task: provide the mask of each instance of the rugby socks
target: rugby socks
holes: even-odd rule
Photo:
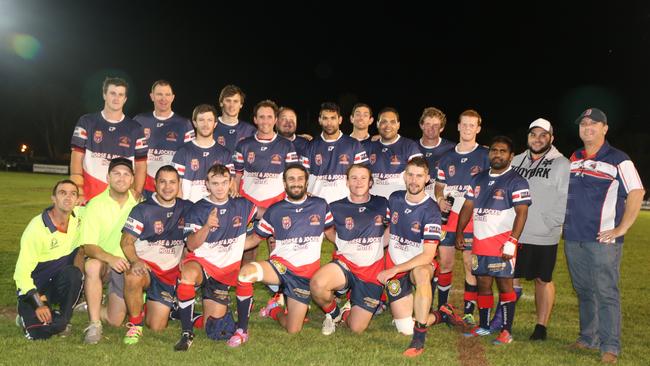
[[[237,328],[241,329],[245,332],[247,332],[248,324],[249,320],[253,294],[253,282],[243,282],[239,281],[236,288],[237,302],[237,315],[238,313]]]
[[[490,315],[491,310],[494,305],[494,297],[491,293],[490,295],[478,295],[479,319],[479,326],[484,329],[489,329]]]
[[[340,310],[335,300],[332,300],[332,302],[326,306],[322,307],[322,309],[325,313],[330,315],[332,319],[336,319],[340,314]]]
[[[413,339],[411,343],[412,344],[416,343],[420,345],[424,346],[427,332],[428,328],[427,325],[416,321],[414,325]]]
[[[438,292],[438,308],[448,302],[448,298],[451,287],[453,275],[451,271],[446,273],[440,273],[438,277],[438,286],[437,284]]]
[[[477,285],[471,285],[465,281],[464,304],[464,314],[473,314],[476,304],[478,297],[478,289]]]
[[[276,306],[275,308],[271,309],[270,313],[269,311],[269,316],[273,319],[277,321],[278,321],[279,314],[285,310],[280,306]]]
[[[192,318],[194,305],[195,293],[194,285],[181,282],[177,288],[177,295],[179,306],[179,315],[181,322],[182,331],[193,332],[193,326],[194,326]]]
[[[495,318],[502,315],[502,306],[503,308],[501,296],[500,294],[499,302],[495,311]],[[516,297],[515,304],[523,294],[523,288],[520,286],[515,286],[514,289],[515,295],[516,293]]]
[[[503,321],[503,325],[502,329],[511,332],[512,325],[514,318],[515,309],[515,305],[517,298],[517,294],[514,291],[506,293],[500,293],[500,303],[502,306]]]
[[[140,312],[137,316],[129,316],[129,322],[135,326],[142,326],[143,324],[144,316],[144,312]]]

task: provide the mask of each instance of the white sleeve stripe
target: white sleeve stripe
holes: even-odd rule
[[[636,169],[633,163],[629,160],[625,160],[618,165],[618,170],[626,192],[637,189],[643,189],[643,185]]]

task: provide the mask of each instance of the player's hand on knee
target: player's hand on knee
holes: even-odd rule
[[[114,256],[109,261],[109,266],[115,271],[119,273],[123,273],[124,272],[130,268],[130,266],[129,262],[125,259],[120,257]]]
[[[134,274],[141,276],[145,275],[150,269],[148,265],[144,262],[142,260],[138,260],[131,265],[131,269]]]
[[[51,311],[47,305],[43,305],[38,307],[35,311],[36,316],[41,323],[47,324],[51,323],[52,319]]]
[[[381,271],[377,276],[377,279],[380,283],[385,284],[392,278],[397,274],[397,272],[394,267],[392,268]]]

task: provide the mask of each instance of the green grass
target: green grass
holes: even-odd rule
[[[416,360],[405,360],[401,355],[410,338],[397,335],[389,314],[385,313],[373,320],[368,331],[360,336],[353,335],[344,327],[328,338],[319,334],[323,313],[313,305],[303,332],[297,335],[287,335],[275,322],[257,317],[257,309],[268,299],[268,293],[262,286],[256,286],[256,305],[251,320],[251,341],[239,349],[229,349],[225,344],[208,340],[203,332],[198,331],[192,349],[187,353],[174,353],[172,347],[179,335],[179,324],[173,321],[167,330],[157,334],[146,330],[143,340],[135,346],[125,346],[120,342],[126,328],[104,327],[105,340],[94,346],[83,345],[82,331],[88,321],[85,313],[76,313],[73,319],[73,335],[68,338],[56,337],[46,342],[31,342],[26,340],[14,323],[15,309],[15,286],[12,279],[22,231],[30,219],[48,205],[51,186],[60,176],[32,174],[0,173],[0,216],[4,222],[0,239],[0,365],[47,365],[93,363],[108,364],[259,364],[287,363],[301,365],[342,364],[355,365],[432,364],[441,365],[478,364],[470,358],[479,354],[481,346],[490,365],[597,365],[599,360],[598,352],[576,352],[567,350],[565,346],[575,340],[578,332],[577,301],[570,282],[562,248],[559,252],[554,278],[557,286],[557,298],[549,329],[549,340],[544,343],[534,343],[527,340],[535,321],[532,283],[525,283],[525,296],[518,304],[513,332],[515,339],[514,344],[498,348],[492,346],[489,339],[466,341],[460,334],[442,325],[429,329],[426,352]],[[650,223],[650,212],[642,212],[635,225],[627,236],[622,264],[623,352],[619,361],[621,365],[648,365],[650,353],[645,332],[650,318],[649,296],[650,254],[647,248]],[[331,243],[323,246],[323,262],[330,258]],[[461,305],[461,292],[454,291],[451,298],[454,304]],[[454,276],[454,289],[462,289],[462,276]],[[262,248],[260,257],[267,255]],[[459,266],[455,273],[462,273]]]

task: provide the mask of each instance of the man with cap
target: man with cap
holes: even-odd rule
[[[513,169],[528,181],[531,194],[536,203],[529,207],[527,219],[519,241],[520,246],[517,252],[515,278],[535,279],[535,298],[537,321],[531,340],[546,340],[546,327],[549,320],[555,297],[555,287],[552,281],[552,275],[556,261],[557,250],[565,215],[569,175],[569,161],[552,144],[554,140],[553,129],[549,120],[538,118],[530,124],[527,139],[528,149],[514,158],[512,162]],[[493,329],[500,329],[502,312],[497,310],[490,325]],[[515,279],[515,291],[521,296],[521,288]]]
[[[566,215],[564,227],[565,253],[573,286],[577,294],[579,306],[580,330],[579,336],[571,348],[580,349],[600,349],[602,363],[615,363],[620,352],[621,318],[620,295],[618,284],[620,277],[620,265],[624,235],[634,222],[639,213],[645,190],[635,167],[627,154],[611,146],[605,139],[609,127],[606,114],[596,108],[588,108],[575,120],[579,127],[579,136],[585,145],[571,155],[570,174]]]
[[[100,317],[103,282],[109,282],[107,308],[106,316],[108,323],[114,326],[120,326],[126,314],[126,307],[123,294],[124,280],[124,272],[130,268],[130,264],[123,253],[120,244],[122,229],[131,210],[137,203],[130,189],[134,179],[133,165],[130,159],[119,157],[110,160],[107,177],[108,188],[88,202],[81,224],[79,242],[83,247],[88,258],[85,263],[85,279],[84,290],[88,308],[90,325],[86,328],[85,343],[92,344],[98,343],[102,336],[102,325]]]

